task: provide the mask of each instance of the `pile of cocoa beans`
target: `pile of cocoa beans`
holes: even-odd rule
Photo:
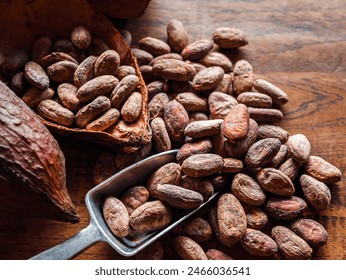
[[[127,194],[117,201],[130,218],[127,225],[130,230],[142,230],[134,220],[142,213],[141,207],[150,207],[147,203],[158,203],[167,207],[179,207],[193,201],[200,193],[199,204],[218,190],[222,191],[215,206],[209,207],[207,216],[194,217],[173,229],[173,248],[182,259],[232,259],[222,251],[206,247],[213,234],[225,249],[239,243],[244,250],[257,257],[292,259],[312,259],[313,249],[325,245],[329,236],[323,226],[312,218],[312,213],[329,208],[331,201],[330,185],[342,179],[340,170],[317,155],[312,155],[309,140],[302,134],[291,135],[277,124],[284,117],[280,107],[290,100],[287,94],[269,81],[255,78],[252,65],[244,59],[235,62],[234,66],[229,58],[222,53],[222,49],[242,47],[248,43],[246,36],[239,30],[226,27],[216,29],[211,38],[190,42],[183,24],[177,20],[171,20],[167,26],[167,42],[150,36],[138,41],[139,48],[132,48],[146,82],[149,96],[149,108],[153,147],[144,147],[138,156],[129,158],[122,154],[114,155],[112,159],[115,170],[121,168],[125,157],[126,166],[152,153],[178,148],[177,163],[165,165],[157,171],[160,175],[153,186],[150,178],[140,188],[146,192],[145,200],[139,195],[132,195],[133,202],[130,207],[126,200]],[[158,240],[136,256],[140,259],[146,258],[163,259],[164,248]],[[100,180],[99,171],[105,160],[111,158],[103,153],[95,167],[95,181]],[[151,220],[146,220],[146,229],[156,229]]]
[[[82,26],[77,26],[72,31],[69,38],[57,38],[42,37],[37,39],[30,53],[26,51],[17,51],[7,56],[1,66],[2,73],[11,79],[10,88],[31,108],[37,111],[44,119],[65,127],[72,127],[95,131],[104,131],[121,119],[128,123],[132,123],[139,118],[142,108],[142,94],[137,90],[140,83],[134,67],[129,65],[121,65],[121,60],[119,55],[115,50],[111,50],[104,41],[97,37],[92,35],[88,29]]]

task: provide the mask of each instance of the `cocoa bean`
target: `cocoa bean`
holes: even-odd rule
[[[336,167],[322,158],[318,156],[309,156],[308,160],[304,165],[304,170],[307,174],[324,183],[328,184],[332,184],[337,182],[341,180],[342,175],[340,170]]]
[[[264,168],[258,172],[256,178],[261,187],[267,191],[280,196],[292,196],[295,192],[295,188],[292,182],[289,177],[279,170],[274,168]]]
[[[25,64],[24,70],[24,74],[27,81],[33,86],[39,89],[43,90],[49,87],[50,83],[49,84],[49,79],[46,73],[42,67],[38,64],[36,62],[30,61]]]
[[[107,197],[103,205],[103,215],[106,222],[108,226],[112,232],[115,236],[121,238],[127,236],[129,231],[129,215],[125,206],[120,200],[114,197]]]
[[[156,117],[150,122],[150,126],[152,130],[152,139],[155,146],[157,152],[161,152],[170,150],[171,148],[171,142],[164,122],[162,118],[160,117]]]
[[[52,40],[48,37],[39,37],[35,42],[31,50],[31,58],[33,62],[39,63],[40,60],[47,55],[48,55],[51,53],[52,45]]]
[[[312,255],[312,250],[310,246],[301,238],[292,231],[286,227],[282,226],[275,226],[271,232],[272,237],[275,241],[277,243],[278,249],[280,253],[285,259],[292,260],[298,260],[311,259]]]
[[[216,249],[209,249],[206,253],[208,260],[232,260],[232,258],[226,254]]]
[[[78,26],[74,28],[71,33],[71,40],[79,50],[85,50],[91,45],[91,41],[92,37],[90,31],[86,28],[82,26]]]
[[[305,174],[303,174],[300,178],[300,182],[304,195],[304,196],[308,203],[310,205],[315,209],[320,211],[323,210],[327,209],[330,205],[331,201],[331,193],[328,187],[325,183],[321,182],[310,176]]]
[[[291,230],[297,234],[297,235],[303,239],[312,247],[320,247],[326,244],[328,239],[328,234],[326,230],[321,224],[316,221],[311,219],[301,218],[291,222],[290,225]]]
[[[291,158],[289,158],[279,166],[279,170],[281,171],[291,179],[292,182],[295,179],[299,172],[300,166],[298,162]]]
[[[133,122],[138,119],[141,113],[142,109],[142,95],[140,92],[134,91],[136,92],[132,92],[121,108],[121,115],[124,121],[129,122]]]
[[[120,109],[123,104],[129,97],[137,88],[139,85],[139,80],[137,76],[135,75],[129,75],[125,77],[116,85],[116,86],[113,90],[110,96],[111,103],[114,108]]]
[[[182,61],[175,59],[164,59],[160,60],[154,64],[152,70],[155,75],[161,77],[165,79],[177,81],[188,81],[192,80],[195,75],[196,71],[193,66],[183,61]]]
[[[253,70],[252,66],[251,65],[248,61],[244,60],[240,60],[238,61],[237,61],[234,67],[233,74],[233,83],[234,89],[237,94],[242,94],[240,93],[251,91],[252,88],[254,83]]]
[[[211,175],[216,173],[222,169],[224,163],[222,158],[220,156],[213,154],[197,154],[191,156],[184,160],[181,167],[183,172],[187,175],[193,177],[202,177]]]
[[[277,252],[278,248],[276,242],[270,237],[264,233],[258,230],[248,228],[243,236],[240,240],[240,244],[246,251],[252,255],[257,256],[261,256],[266,257],[271,256]]]
[[[208,112],[208,103],[206,99],[199,96],[191,92],[182,92],[184,93],[179,93],[175,99],[184,106],[185,109],[189,112]]]
[[[270,138],[276,138],[280,140],[282,144],[283,143],[286,143],[287,139],[288,141],[289,134],[288,132],[279,126],[275,125],[265,124],[260,124],[258,128],[258,137],[259,139]]]
[[[120,65],[120,57],[118,53],[116,51],[112,50],[108,50],[104,52],[96,59],[95,66],[94,65],[95,77],[96,77],[104,75],[113,75],[115,76],[118,69]]]
[[[167,27],[167,39],[168,43],[173,51],[179,53],[187,46],[188,42],[188,36],[184,26],[182,22],[176,19],[173,19],[168,22]]]
[[[232,194],[236,196],[240,201],[250,205],[261,205],[265,202],[266,198],[266,195],[262,188],[260,187],[256,181],[249,176],[245,174],[241,173],[237,173],[234,177],[232,181],[231,188]]]
[[[287,148],[288,146],[288,151],[290,155],[293,159],[299,163],[303,163],[307,162],[310,155],[311,150],[311,146],[309,141],[304,134],[295,134],[295,135],[291,135],[288,139],[286,143]]]
[[[60,101],[62,105],[72,111],[78,111],[80,107],[80,102],[78,98],[76,97],[77,89],[78,88],[73,85],[68,83],[63,83],[58,86],[57,91],[58,96]]]
[[[233,97],[227,94],[220,92],[214,91],[209,95],[208,100],[210,114],[212,119],[224,119],[229,112],[234,106],[238,104],[237,100]]]
[[[243,162],[240,160],[233,158],[224,158],[224,165],[221,171],[227,173],[236,173],[240,172],[243,168]]]
[[[116,72],[116,75],[115,75],[119,80],[119,81],[121,80],[128,75],[136,75],[136,71],[134,67],[129,65],[122,65],[120,66],[119,66]]]
[[[259,140],[252,145],[248,150],[245,157],[245,161],[246,165],[253,168],[262,167],[269,163],[275,156],[279,150],[281,146],[281,141],[275,138],[267,138],[265,139]]]
[[[192,85],[195,90],[202,91],[213,89],[220,83],[222,79],[224,74],[224,70],[219,66],[211,66],[198,72],[193,78]]]
[[[286,197],[282,197],[277,196],[273,197],[270,197],[267,202],[265,206],[266,212],[271,216],[279,220],[291,220],[300,217],[307,208],[307,206],[306,202],[302,199],[296,196]]]
[[[103,131],[115,124],[119,119],[120,117],[120,113],[117,109],[113,108],[110,108],[92,121],[86,125],[85,129],[89,130],[98,131]]]
[[[150,53],[144,50],[136,48],[132,48],[131,50],[139,65],[146,65],[150,63],[153,58],[153,55]]]
[[[181,54],[184,60],[188,60],[192,61],[200,59],[202,57],[208,53],[213,47],[213,41],[208,39],[202,39],[189,44],[181,51]]]
[[[272,99],[268,95],[256,92],[246,92],[242,91],[242,93],[237,96],[237,101],[240,103],[244,104],[249,107],[269,108],[271,108],[272,104]]]
[[[37,109],[40,115],[46,119],[54,122],[61,125],[66,126],[71,126],[73,123],[75,117],[72,111],[62,106],[54,100],[47,99],[42,101],[38,104]]]
[[[214,193],[214,189],[213,186],[208,179],[191,177],[184,175],[182,178],[180,182],[180,186],[183,188],[195,191],[201,194],[203,198],[203,201],[207,201]]]
[[[220,127],[223,122],[223,120],[215,119],[217,120],[210,120],[200,121],[190,122],[186,127],[184,131],[184,134],[189,137],[194,138],[202,138],[214,135],[220,132]]]
[[[229,142],[234,143],[245,138],[248,133],[249,125],[249,117],[248,113],[247,108],[245,105],[241,104],[237,104],[232,108],[226,116],[221,126],[221,129],[225,137]]]
[[[97,58],[94,56],[89,56],[80,63],[74,73],[73,80],[74,84],[79,88],[94,77],[94,66]]]
[[[248,41],[245,35],[240,30],[232,28],[226,27],[220,27],[215,30],[212,34],[212,38],[214,42],[222,48],[238,48],[248,44]]]
[[[54,52],[42,58],[39,62],[40,65],[45,69],[51,65],[58,62],[63,61],[68,61],[78,64],[78,61],[74,58],[67,54],[62,52]]]
[[[169,45],[165,42],[156,38],[150,37],[146,37],[139,40],[138,43],[141,49],[142,49],[148,52],[154,56],[158,56],[164,54],[170,53],[171,51],[171,49]]]
[[[195,154],[209,153],[211,151],[212,147],[212,143],[207,139],[203,139],[195,142],[187,143],[183,144],[179,150],[178,150],[176,158],[177,158],[178,163],[182,163],[185,159]]]
[[[46,90],[41,90],[34,87],[31,87],[30,89],[26,91],[24,95],[22,96],[22,100],[31,108],[36,108],[39,103],[44,100],[48,99],[52,99],[55,93],[53,89],[49,88],[45,89]]]
[[[228,73],[232,71],[232,63],[229,58],[225,55],[221,53],[217,52],[210,52],[204,56],[200,59],[197,61],[207,67],[217,66],[221,67],[224,71],[226,73]]]
[[[184,260],[206,260],[208,259],[203,250],[198,243],[194,241],[190,238],[185,236],[178,236],[173,239],[173,247],[180,257]]]
[[[147,189],[143,186],[136,186],[129,189],[121,196],[121,200],[127,210],[129,215],[131,215],[135,209],[147,202],[149,198],[149,193]]]
[[[283,113],[279,110],[277,109],[261,108],[248,107],[249,116],[258,122],[267,123],[275,123],[281,121],[283,118]]]
[[[264,210],[260,207],[258,206],[254,206],[246,204],[242,204],[243,207],[246,215],[247,226],[248,228],[257,229],[261,229],[265,227],[268,223],[268,216]]]
[[[287,103],[289,99],[287,94],[282,90],[269,82],[263,79],[257,79],[254,83],[254,85],[255,89],[262,93],[269,95],[272,99],[275,104],[282,105]]]
[[[235,196],[229,193],[225,193],[219,198],[217,206],[217,216],[220,242],[224,245],[229,247],[234,245],[238,241],[240,240],[245,233],[246,229],[246,218],[244,210],[242,206],[238,200]]]

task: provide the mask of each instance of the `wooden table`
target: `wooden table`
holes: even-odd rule
[[[212,32],[218,27],[227,26],[241,29],[247,36],[250,44],[236,52],[229,53],[233,63],[242,58],[248,60],[253,66],[256,74],[261,75],[287,92],[290,97],[289,103],[283,106],[285,117],[281,124],[290,134],[304,133],[312,144],[312,154],[321,156],[341,169],[345,179],[346,158],[346,92],[346,32],[346,2],[341,0],[323,1],[325,0],[287,1],[262,0],[256,1],[236,1],[178,0],[166,1],[152,0],[144,14],[140,18],[116,23],[132,32],[134,45],[143,36],[151,36],[166,39],[166,25],[170,19],[175,18],[183,22],[189,34],[190,41],[210,37]],[[104,149],[97,144],[56,136],[66,157],[67,171],[67,183],[70,194],[81,217],[80,224],[69,224],[42,219],[22,218],[15,217],[4,212],[0,213],[0,259],[26,259],[65,240],[88,225],[89,219],[84,200],[86,192],[93,187],[92,170],[99,152]],[[330,209],[320,212],[314,217],[325,226],[329,234],[328,244],[315,252],[314,259],[346,259],[346,185],[344,179],[331,187],[332,203]],[[77,259],[123,259],[108,244],[98,243],[77,257]],[[247,259],[251,257],[236,246],[224,251],[236,259]],[[176,254],[166,241],[166,258],[175,258]],[[215,240],[203,245],[205,249],[216,245]]]

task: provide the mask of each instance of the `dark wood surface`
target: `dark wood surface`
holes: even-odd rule
[[[166,1],[152,0],[144,14],[139,18],[117,23],[121,27],[125,27],[132,33],[134,45],[141,37],[150,36],[166,40],[166,25],[170,19],[175,18],[183,22],[189,34],[190,41],[210,37],[212,32],[218,27],[227,26],[240,29],[248,36],[249,44],[238,51],[227,53],[233,62],[243,58],[247,60],[253,65],[255,73],[264,77],[287,92],[290,97],[289,103],[283,106],[284,118],[280,125],[291,134],[304,133],[311,142],[313,155],[318,155],[340,168],[345,179],[346,157],[346,91],[346,2],[341,0],[276,1],[272,0],[233,1],[179,0]],[[90,223],[84,200],[86,192],[93,187],[92,170],[99,152],[104,148],[95,144],[66,137],[56,136],[66,157],[68,189],[82,220],[77,224],[68,224],[44,219],[22,218],[11,215],[4,211],[0,212],[0,259],[26,259],[61,242],[75,234]],[[346,185],[344,179],[331,187],[333,205],[327,210],[315,214],[315,218],[325,226],[329,234],[328,244],[314,252],[314,259],[346,259]],[[106,243],[98,243],[77,257],[77,259],[123,259]],[[236,247],[223,250],[235,259],[247,259],[252,258],[237,246]],[[166,249],[165,258],[175,258],[176,256],[169,244],[169,238],[163,238]],[[206,249],[217,246],[216,241],[212,241],[202,246]]]

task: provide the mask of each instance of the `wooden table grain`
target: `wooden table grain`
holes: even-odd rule
[[[250,44],[238,50],[226,53],[234,63],[240,59],[246,59],[252,64],[256,74],[264,77],[287,92],[290,97],[289,103],[283,106],[284,118],[280,125],[291,134],[304,133],[312,144],[312,154],[320,156],[340,168],[343,174],[343,180],[331,186],[332,204],[328,210],[314,213],[314,217],[327,228],[329,236],[328,244],[314,252],[313,259],[346,259],[346,186],[345,182],[346,156],[346,31],[346,2],[341,0],[293,0],[289,1],[259,0],[238,1],[176,0],[166,1],[152,0],[144,14],[139,18],[120,22],[114,21],[118,26],[127,28],[132,34],[134,47],[139,39],[145,36],[150,36],[166,40],[166,25],[171,18],[183,21],[191,41],[211,37],[211,33],[218,27],[227,26],[241,29],[247,36]],[[67,239],[88,225],[89,217],[84,200],[85,195],[89,189],[93,187],[92,170],[99,152],[104,148],[96,144],[67,137],[56,136],[66,158],[67,186],[82,220],[77,224],[68,224],[44,219],[19,217],[8,214],[4,209],[0,213],[0,259],[26,259]],[[107,244],[98,242],[75,259],[124,259]],[[243,251],[239,246],[223,250],[235,259],[249,259],[254,258]],[[165,258],[170,259],[177,257],[170,245],[169,236],[163,239],[166,249]],[[202,245],[206,249],[218,246],[215,239]]]

